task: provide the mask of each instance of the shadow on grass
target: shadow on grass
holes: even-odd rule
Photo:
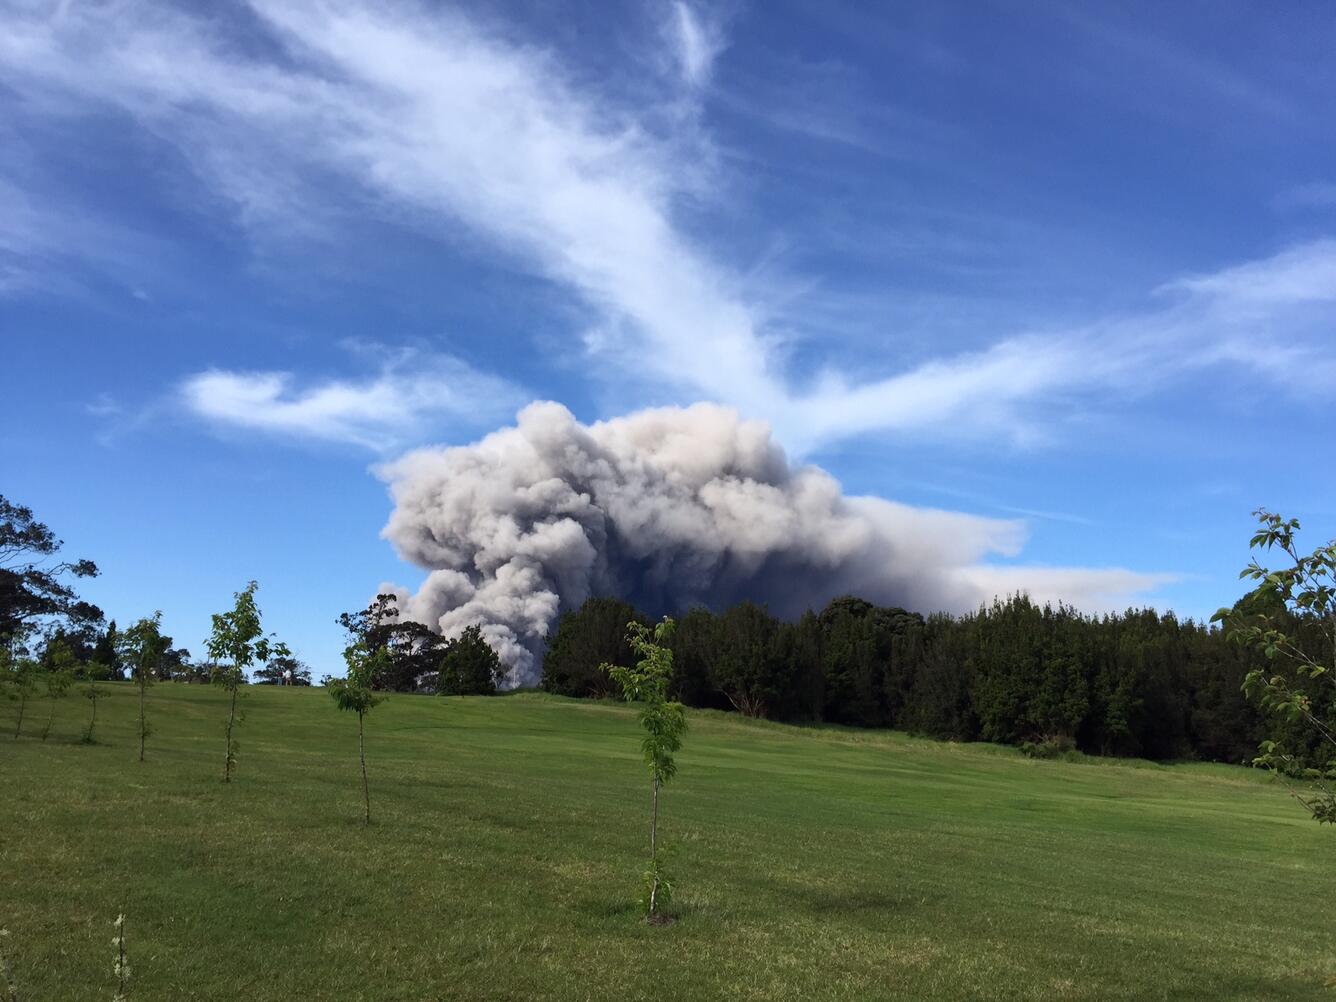
[[[863,916],[891,915],[902,915],[916,910],[928,904],[928,899],[921,894],[898,893],[863,887],[857,888],[848,887],[818,888],[795,888],[792,898],[802,903],[805,908],[813,914],[826,916],[839,914]]]
[[[640,902],[629,897],[586,898],[576,904],[575,910],[585,916],[601,921],[615,920],[630,927],[647,924],[658,927],[666,927],[686,920],[702,912],[701,908],[686,901],[675,900],[671,905],[663,909],[654,921],[646,922],[643,907]]]

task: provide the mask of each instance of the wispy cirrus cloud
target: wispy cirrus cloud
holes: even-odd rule
[[[1231,366],[1285,383],[1277,367],[1251,363],[1273,351],[1301,352],[1320,368],[1330,363],[1331,300],[1311,290],[1327,278],[1332,245],[1322,241],[1289,249],[1267,260],[1176,283],[1139,313],[1095,319],[1075,329],[995,332],[977,349],[903,362],[892,330],[878,353],[856,361],[804,341],[800,324],[771,326],[783,309],[757,296],[738,269],[720,259],[682,211],[717,199],[710,138],[679,114],[657,114],[682,104],[680,81],[655,105],[639,96],[635,105],[579,77],[555,52],[500,35],[456,11],[338,0],[313,6],[252,0],[247,31],[259,30],[264,44],[236,45],[225,21],[129,0],[114,5],[29,8],[6,15],[0,38],[0,82],[53,113],[112,108],[181,151],[204,181],[227,198],[244,224],[259,233],[317,230],[322,212],[336,213],[349,187],[362,205],[446,238],[463,229],[578,297],[595,318],[581,347],[601,361],[590,377],[616,386],[654,384],[677,398],[711,398],[772,421],[783,442],[799,453],[840,438],[873,431],[957,434],[1026,442],[1053,419],[1212,366]],[[291,376],[221,374],[210,378],[196,409],[218,419],[308,434],[323,426],[355,441],[375,440],[374,421],[357,401],[396,406],[397,395],[371,382],[295,391]],[[693,94],[706,84],[723,41],[694,8],[679,3],[670,47]],[[1270,103],[1246,92],[1260,110]]]
[[[1323,239],[1288,249],[1271,257],[1230,267],[1208,275],[1183,277],[1162,287],[1162,291],[1184,291],[1202,299],[1212,308],[1254,306],[1270,308],[1319,303],[1336,302],[1336,240]]]
[[[446,356],[423,357],[420,353],[401,353],[373,377],[356,380],[332,379],[305,383],[289,372],[209,370],[191,376],[179,387],[180,398],[189,411],[219,428],[246,429],[293,438],[351,444],[382,452],[395,450],[448,422],[455,429],[478,430],[506,417],[525,397],[513,384],[477,371],[460,360]]]
[[[725,40],[718,24],[704,17],[691,5],[681,0],[672,3],[670,33],[676,45],[679,67],[683,79],[692,87],[700,87],[708,83],[715,60],[725,46]]]
[[[1061,5],[1052,8],[1055,14],[1072,25],[1093,41],[1092,59],[1103,61],[1113,54],[1121,57],[1124,73],[1130,68],[1155,80],[1158,86],[1141,88],[1118,87],[1122,99],[1160,106],[1160,115],[1189,115],[1194,99],[1203,98],[1237,112],[1285,121],[1301,117],[1295,103],[1286,93],[1274,88],[1269,80],[1245,74],[1225,60],[1204,55],[1194,47],[1175,42],[1146,30],[1144,23],[1096,14],[1093,6]],[[1163,101],[1165,92],[1173,93],[1177,100]]]

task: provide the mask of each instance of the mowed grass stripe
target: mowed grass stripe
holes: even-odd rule
[[[1336,886],[1327,866],[1333,834],[1309,822],[1278,788],[1250,769],[1209,765],[1031,761],[1006,748],[941,744],[889,733],[779,726],[716,713],[693,713],[677,779],[665,789],[663,823],[679,884],[675,925],[652,929],[639,922],[635,902],[645,849],[648,790],[632,708],[534,695],[463,699],[392,696],[366,722],[374,825],[362,828],[354,725],[321,690],[254,688],[247,695],[237,781],[222,784],[224,693],[168,683],[151,689],[148,762],[136,763],[134,689],[114,684],[99,709],[98,745],[78,744],[86,701],[64,700],[50,741],[0,739],[0,911],[29,998],[59,1000],[107,994],[112,918],[125,909],[139,999],[482,999],[821,998],[980,999],[1256,999],[1329,997],[1323,981],[1336,971],[1336,950],[1320,917]]]

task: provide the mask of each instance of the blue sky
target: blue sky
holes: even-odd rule
[[[1317,542],[1336,533],[1332,436],[1336,395],[1336,12],[1327,4],[852,5],[812,3],[477,5],[38,3],[0,2],[0,337],[6,369],[0,404],[0,491],[32,507],[104,573],[85,593],[121,621],[160,608],[175,638],[200,653],[209,615],[254,577],[268,621],[320,672],[338,670],[336,614],[361,605],[382,580],[421,580],[379,535],[391,505],[374,467],[417,445],[476,441],[533,399],[559,400],[584,421],[709,399],[770,422],[792,456],[828,468],[849,492],[1024,523],[1024,549],[995,563],[1066,571],[1074,599],[1095,607],[1137,601],[1201,617],[1237,596],[1252,508],[1262,504],[1302,518]]]

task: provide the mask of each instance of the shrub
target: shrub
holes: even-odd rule
[[[1076,743],[1071,736],[1063,734],[1049,734],[1023,742],[1020,746],[1020,750],[1028,757],[1039,759],[1053,759],[1064,758],[1076,752]]]

